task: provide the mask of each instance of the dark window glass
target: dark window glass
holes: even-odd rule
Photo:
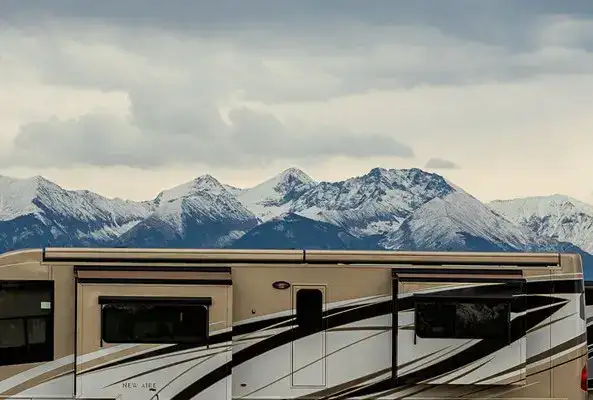
[[[455,313],[455,304],[417,302],[416,305],[416,332],[419,337],[454,337],[455,333],[455,321],[454,317]]]
[[[4,320],[0,320],[0,348],[7,348],[22,347],[26,346],[26,341],[24,319],[6,319]]]
[[[497,301],[478,301],[464,302],[444,301],[440,300],[433,302],[417,302],[415,310],[416,326],[416,334],[423,338],[452,338],[475,339],[510,340],[510,303]]]
[[[28,343],[33,344],[45,343],[47,338],[47,325],[45,319],[39,318],[31,318],[26,320]]]
[[[323,294],[321,290],[317,289],[298,289],[296,296],[296,319],[299,327],[306,330],[323,330]]]
[[[593,288],[586,288],[585,291],[585,304],[588,305],[593,305]]]
[[[0,365],[14,365],[49,361],[53,360],[53,281],[0,281]]]
[[[208,337],[208,309],[206,305],[186,304],[144,304],[136,302],[129,304],[107,304],[102,307],[102,337],[104,342],[111,343],[181,343],[192,344],[205,343]]]

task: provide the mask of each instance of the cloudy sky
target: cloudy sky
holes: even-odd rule
[[[288,167],[299,166],[317,180],[336,180],[364,173],[375,166],[394,168],[419,167],[442,174],[482,200],[559,193],[587,199],[593,188],[593,0],[488,1],[470,0],[248,0],[101,0],[1,0],[0,9],[0,174],[21,177],[41,174],[67,188],[87,188],[105,195],[139,199],[151,198],[160,190],[208,172],[226,183],[248,187]]]

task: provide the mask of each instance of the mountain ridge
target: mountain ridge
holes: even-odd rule
[[[0,251],[29,247],[58,246],[175,247],[187,248],[244,246],[258,248],[273,246],[312,248],[495,251],[555,251],[559,249],[579,252],[586,259],[593,253],[593,206],[562,195],[544,196],[482,202],[443,176],[417,168],[389,169],[376,167],[364,174],[333,182],[315,180],[298,168],[289,168],[251,188],[239,188],[221,182],[209,174],[161,191],[152,200],[136,201],[108,198],[87,190],[68,190],[40,176],[23,179],[0,176]]]
[[[593,206],[568,196],[557,194],[546,196],[535,196],[517,199],[497,200],[488,203],[489,207],[516,224],[527,228],[539,235],[551,237],[559,240],[573,243],[589,253],[593,253]]]

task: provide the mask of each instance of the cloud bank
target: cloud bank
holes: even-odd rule
[[[589,1],[550,1],[528,2],[504,0],[489,3],[461,0],[448,2],[377,0],[363,6],[355,0],[282,2],[266,1],[140,1],[83,3],[76,1],[29,2],[6,0],[0,3],[0,38],[0,48],[5,49],[0,61],[0,75],[8,78],[2,88],[3,98],[18,103],[22,93],[49,90],[70,95],[51,96],[46,110],[31,112],[24,104],[4,120],[16,129],[3,137],[2,166],[57,167],[122,165],[138,168],[201,163],[215,167],[243,168],[266,165],[279,160],[318,162],[334,157],[358,158],[385,157],[411,159],[419,152],[414,138],[431,135],[430,131],[417,135],[405,124],[394,129],[351,126],[319,117],[314,121],[284,116],[269,110],[284,105],[328,104],[338,99],[387,91],[415,93],[428,87],[467,87],[469,93],[484,85],[505,84],[558,76],[579,77],[593,74],[593,4]],[[432,159],[426,167],[451,168],[446,160]],[[92,97],[105,99],[109,106],[100,106]],[[407,105],[392,103],[393,114]],[[458,99],[451,97],[444,100],[453,106]],[[344,115],[365,110],[343,110]]]

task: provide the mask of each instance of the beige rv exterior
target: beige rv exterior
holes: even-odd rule
[[[45,248],[0,254],[0,379],[0,398],[43,399],[175,399],[482,399],[486,398],[527,399],[586,399],[581,380],[586,379],[587,343],[583,276],[580,255],[567,254],[352,251]]]

